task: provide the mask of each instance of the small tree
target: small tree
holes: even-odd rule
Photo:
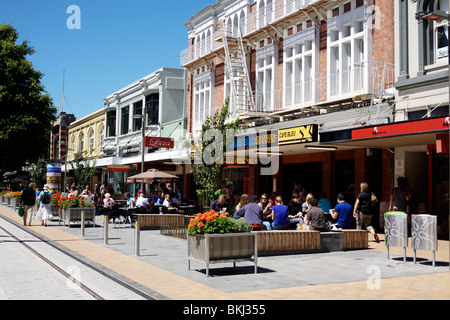
[[[208,206],[213,201],[218,198],[223,188],[228,184],[228,180],[222,176],[223,160],[223,155],[228,144],[234,142],[234,135],[240,129],[239,119],[229,122],[227,120],[231,114],[229,111],[229,99],[226,99],[225,103],[221,110],[216,112],[213,117],[208,117],[202,126],[201,142],[197,144],[196,153],[202,156],[201,161],[195,161],[191,168],[191,172],[193,176],[195,184],[199,187],[196,191],[204,206]],[[211,133],[217,135],[213,138]],[[211,143],[212,138],[215,140]]]
[[[96,159],[91,156],[84,156],[85,151],[74,155],[76,156],[73,161],[69,161],[73,169],[74,173],[78,186],[84,187],[90,183],[91,178],[97,174],[97,170],[95,166],[96,164]]]

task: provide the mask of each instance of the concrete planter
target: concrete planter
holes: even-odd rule
[[[18,210],[20,202],[20,199],[14,198],[10,198],[9,207],[10,205],[13,209],[14,210]]]
[[[194,260],[202,262],[206,264],[206,275],[209,276],[209,264],[213,263],[228,262],[233,262],[234,267],[236,262],[243,261],[254,261],[255,265],[255,273],[257,273],[257,256],[258,254],[256,233],[236,233],[234,234],[220,234],[198,235],[188,235],[188,257],[189,271],[190,269],[190,261]]]
[[[95,209],[94,207],[92,207],[87,208],[71,208],[62,210],[62,220],[64,225],[66,225],[67,224],[70,228],[70,223],[73,222],[81,222],[81,213],[84,212],[85,214],[85,222],[90,221],[94,224],[95,213]]]
[[[11,199],[7,196],[3,195],[2,198],[2,203],[3,205],[7,205],[8,206],[9,204],[9,200]]]

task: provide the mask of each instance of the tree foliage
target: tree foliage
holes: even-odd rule
[[[214,114],[214,116],[210,117],[203,123],[202,128],[201,141],[195,145],[202,150],[195,151],[202,156],[202,161],[195,161],[191,167],[191,171],[194,181],[199,188],[197,191],[198,196],[203,200],[204,205],[208,205],[219,196],[223,188],[227,186],[228,180],[222,176],[223,160],[223,155],[227,145],[234,141],[234,135],[239,129],[239,119],[230,122],[226,120],[230,117],[229,106],[229,99],[226,99],[224,106]],[[214,132],[222,135],[222,139],[215,139],[215,142],[220,141],[221,145],[219,146],[221,153],[220,155],[215,154],[215,149],[211,150],[211,158],[219,156],[219,161],[208,161],[212,159],[205,159],[205,152],[212,144],[209,136],[207,138],[208,132]]]
[[[83,152],[76,154],[74,160],[70,162],[72,168],[74,172],[75,178],[78,186],[83,188],[90,183],[90,179],[97,174],[96,163],[96,158],[89,156],[84,156],[84,153],[88,153],[84,150]]]
[[[35,163],[40,157],[48,152],[49,146],[49,134],[56,117],[57,110],[53,105],[51,97],[46,93],[41,81],[43,74],[33,68],[32,63],[27,60],[27,56],[34,54],[35,50],[26,40],[19,44],[17,42],[19,35],[15,28],[9,24],[0,24],[0,151],[0,169],[7,170],[16,170],[28,163]]]

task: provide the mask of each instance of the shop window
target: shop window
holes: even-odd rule
[[[143,105],[142,101],[140,101],[138,102],[133,104],[133,116],[136,115],[142,115],[142,105]],[[142,126],[142,122],[141,119],[133,119],[133,131],[140,131]]]
[[[106,137],[115,137],[116,135],[116,111],[111,111],[107,113],[106,126]]]
[[[121,134],[123,135],[128,133],[129,129],[129,106],[128,106],[121,109]]]
[[[145,98],[145,103],[147,123],[148,126],[153,125],[158,125],[159,123],[159,95],[160,94],[156,93],[150,95]]]

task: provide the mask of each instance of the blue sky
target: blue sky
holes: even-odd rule
[[[215,4],[216,0],[174,0],[170,1],[156,0],[41,0],[0,0],[0,23],[11,23],[19,33],[19,42],[27,39],[36,50],[36,54],[28,57],[36,69],[44,73],[43,81],[46,91],[52,96],[55,107],[62,108],[63,70],[65,70],[65,91],[64,112],[74,113],[78,120],[103,107],[103,98],[162,67],[180,68],[180,52],[188,47],[188,31],[184,24],[189,18],[209,5]],[[71,5],[77,5],[81,11],[80,17],[81,29],[68,29],[67,22],[73,15],[66,10]]]

